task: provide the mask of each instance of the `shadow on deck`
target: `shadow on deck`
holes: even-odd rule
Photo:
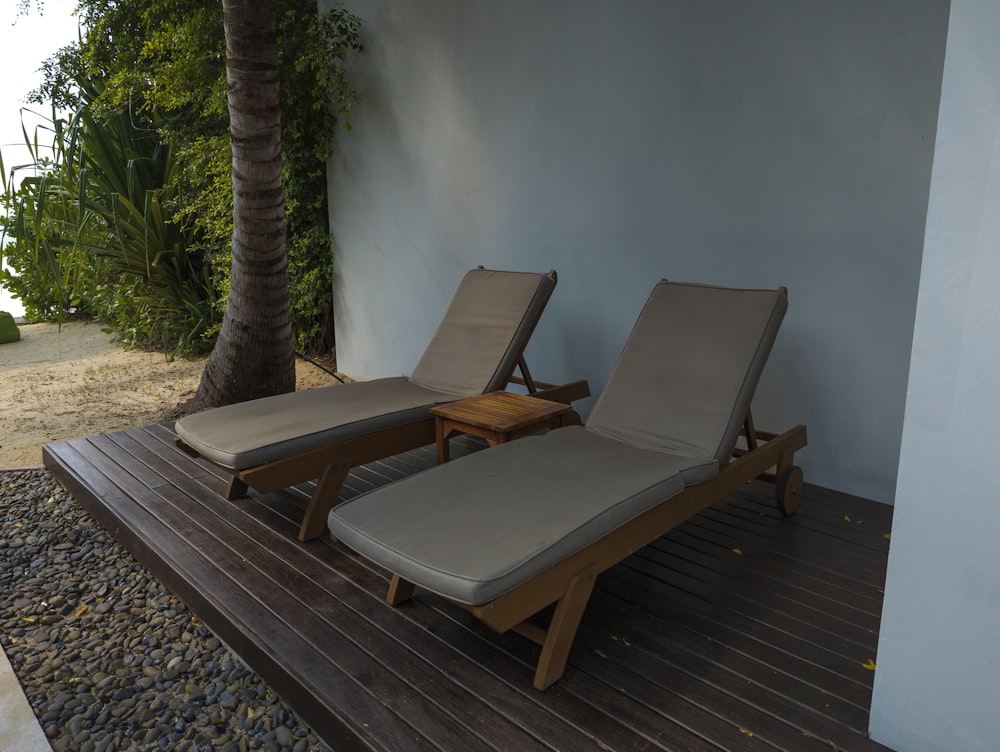
[[[875,658],[892,508],[808,485],[796,516],[783,520],[775,508],[772,487],[755,482],[600,576],[562,680],[543,694],[530,687],[538,647],[515,634],[496,635],[462,610],[426,593],[396,609],[383,603],[389,574],[329,541],[296,542],[300,511],[280,496],[255,496],[233,503],[222,498],[225,482],[219,471],[176,450],[168,423],[49,445],[44,450],[44,462],[76,499],[280,694],[334,750],[499,750],[780,750],[810,752],[886,750],[866,737],[873,675],[863,664]],[[425,448],[353,470],[341,497],[348,498],[433,465],[434,448]]]

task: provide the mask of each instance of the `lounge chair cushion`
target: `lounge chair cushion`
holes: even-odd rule
[[[454,400],[452,395],[424,388],[402,377],[395,377],[301,391],[244,402],[186,416],[177,422],[175,429],[181,439],[203,456],[226,467],[241,470],[294,455],[303,451],[384,429],[430,418],[429,407]]]
[[[734,443],[787,306],[785,293],[774,290],[741,290],[661,281],[648,299],[609,381],[587,422],[587,427],[599,433],[640,447],[691,456],[711,456],[722,462]]]
[[[456,292],[438,329],[410,376],[413,382],[426,388],[460,397],[471,396],[503,388],[554,286],[555,279],[545,274],[478,269],[468,272]]]
[[[700,479],[714,475],[718,467],[711,457],[693,458],[640,449],[579,427],[571,427],[497,446],[361,496],[334,508],[329,517],[330,531],[346,545],[408,579],[453,600],[472,605],[484,603],[504,593],[683,489],[683,472]]]
[[[410,378],[396,377],[264,398],[184,417],[177,422],[176,431],[181,440],[200,455],[230,470],[244,470],[269,462],[291,458],[300,453],[383,430],[431,419],[429,407],[504,387],[556,283],[555,275],[475,269],[465,275],[436,333]]]

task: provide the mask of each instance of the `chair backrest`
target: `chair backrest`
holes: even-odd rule
[[[721,463],[727,462],[788,304],[785,290],[742,290],[662,281],[657,284],[644,307],[606,387],[588,419],[587,428],[637,446],[689,456],[714,457]]]
[[[434,336],[410,376],[411,381],[427,388],[461,396],[470,396],[504,388],[512,374],[556,284],[556,272],[543,274],[489,270],[480,268],[471,271],[463,278]]]

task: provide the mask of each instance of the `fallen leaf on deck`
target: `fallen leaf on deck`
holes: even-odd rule
[[[876,664],[873,659],[869,659],[864,663],[862,664],[863,668],[872,671],[876,671]]]

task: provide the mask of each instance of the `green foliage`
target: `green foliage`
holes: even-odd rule
[[[3,285],[20,298],[29,318],[41,320],[62,320],[66,315],[95,313],[89,307],[96,279],[104,273],[97,263],[88,265],[83,246],[84,236],[94,230],[93,226],[80,225],[76,192],[60,178],[59,167],[64,161],[66,145],[65,123],[54,115],[47,127],[40,127],[32,134],[25,133],[25,143],[29,152],[30,164],[11,166],[9,174],[0,154],[0,176],[3,186],[3,203],[6,210],[0,235],[0,258],[19,274],[3,270]],[[23,178],[18,189],[15,184],[15,176]],[[42,143],[42,137],[51,139],[51,144]]]
[[[333,11],[320,16],[306,14],[292,4],[279,4],[279,63],[282,79],[283,147],[286,224],[286,231],[292,304],[292,320],[299,347],[311,351],[329,351],[333,345],[332,292],[332,239],[329,231],[326,166],[332,151],[332,135],[339,117],[346,127],[351,108],[360,99],[344,79],[343,66],[352,50],[358,49],[359,19],[341,11]]]
[[[51,158],[41,158],[38,143],[28,144],[35,162],[18,187],[4,175],[4,197],[8,212],[3,235],[15,241],[6,250],[7,262],[18,274],[5,274],[10,289],[22,298],[29,317],[57,321],[75,313],[95,315],[107,324],[129,346],[195,355],[210,348],[214,292],[199,254],[189,252],[188,232],[172,220],[170,208],[178,188],[177,165],[172,149],[158,140],[154,123],[137,124],[128,113],[96,118],[90,105],[101,92],[101,85],[81,78],[76,83],[81,101],[70,119],[53,116],[49,130],[52,137]]]
[[[221,3],[198,0],[80,0],[79,13],[85,32],[80,41],[63,49],[43,66],[44,83],[32,95],[32,100],[75,109],[81,80],[103,82],[90,101],[89,114],[96,120],[124,118],[141,128],[154,127],[156,141],[169,151],[172,162],[157,196],[156,210],[184,239],[186,252],[175,257],[190,262],[200,285],[203,278],[210,279],[212,311],[205,318],[205,328],[190,336],[195,341],[213,335],[220,321],[228,292],[232,227],[232,197],[225,68],[225,45]],[[293,324],[299,349],[324,352],[332,346],[332,265],[325,170],[338,122],[347,127],[347,117],[359,98],[346,81],[342,68],[351,52],[359,49],[360,20],[340,8],[317,15],[315,0],[278,0],[279,61],[282,85],[282,142],[286,205],[286,242],[289,258]],[[164,300],[162,288],[154,294],[99,296],[102,307],[123,307],[129,299],[155,310],[150,301]],[[194,318],[194,308],[187,305],[163,307],[186,314]],[[122,207],[133,231],[138,216]],[[151,338],[137,332],[135,340]]]

